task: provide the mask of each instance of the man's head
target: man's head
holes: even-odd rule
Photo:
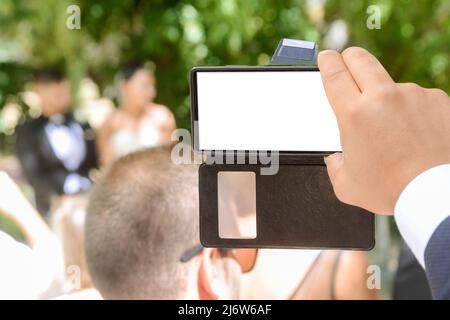
[[[174,165],[170,159],[170,149],[165,147],[134,153],[120,159],[111,166],[98,181],[91,194],[86,223],[86,251],[88,268],[95,286],[106,299],[133,299],[232,298],[237,296],[240,265],[229,255],[220,253],[215,249],[205,249],[188,262],[179,261],[184,253],[198,244],[198,194],[197,167],[188,165]]]
[[[41,69],[34,72],[33,85],[35,91],[39,97],[43,115],[48,117],[55,114],[63,114],[68,112],[70,108],[71,99],[69,82],[65,78],[63,73],[55,69]]]

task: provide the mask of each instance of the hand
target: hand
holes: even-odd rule
[[[337,118],[343,152],[334,154],[325,159],[328,171],[336,196],[343,202],[361,207],[378,214],[392,214],[399,195],[411,180],[424,171],[440,164],[450,163],[450,98],[444,91],[436,89],[426,89],[411,83],[399,84],[395,83],[377,59],[363,48],[350,48],[341,53],[329,50],[320,53],[318,62],[326,94]]]

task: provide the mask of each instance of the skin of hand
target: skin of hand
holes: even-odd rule
[[[426,89],[412,83],[395,83],[379,61],[365,49],[354,47],[346,49],[342,54],[328,49],[319,54],[318,63],[326,94],[337,118],[343,152],[333,154],[325,158],[328,173],[336,195],[340,201],[357,206],[378,214],[393,214],[395,205],[401,193],[411,180],[426,170],[441,164],[450,163],[450,99],[447,93],[438,89]]]

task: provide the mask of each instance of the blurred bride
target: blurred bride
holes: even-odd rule
[[[122,68],[120,72],[119,86],[121,106],[109,116],[99,130],[97,137],[97,143],[98,153],[101,164],[107,164],[121,156],[137,150],[171,143],[171,133],[176,127],[174,115],[166,106],[154,103],[154,98],[156,97],[155,78],[152,72],[142,64],[138,63],[130,63]]]

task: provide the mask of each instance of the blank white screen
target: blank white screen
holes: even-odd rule
[[[197,76],[198,123],[198,145],[200,150],[266,150],[289,151],[341,151],[339,133],[335,117],[326,97],[319,72],[311,71],[262,71],[204,72],[198,71]]]

